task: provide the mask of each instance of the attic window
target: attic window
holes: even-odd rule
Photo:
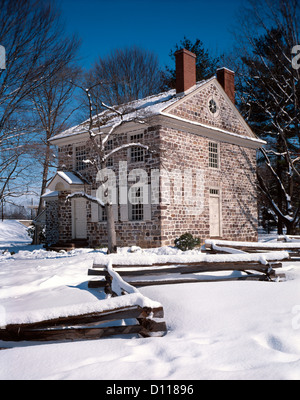
[[[217,111],[217,105],[214,99],[211,99],[209,102],[209,108],[211,113],[215,114]]]
[[[207,107],[211,115],[215,118],[219,115],[220,111],[220,108],[217,100],[213,96],[209,96],[208,100],[207,101]]]

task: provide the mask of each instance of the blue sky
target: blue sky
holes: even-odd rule
[[[133,45],[137,45],[152,51],[158,55],[161,66],[172,65],[169,55],[170,49],[185,36],[193,41],[198,37],[213,56],[218,55],[225,51],[230,50],[233,42],[233,38],[229,31],[235,21],[235,13],[244,1],[240,0],[126,0],[57,0],[58,5],[62,12],[62,16],[65,21],[67,33],[76,33],[82,41],[82,46],[80,51],[81,65],[86,68],[90,68],[99,56],[104,56],[114,49]]]

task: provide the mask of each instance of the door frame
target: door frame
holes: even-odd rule
[[[209,229],[211,229],[211,225],[210,220],[210,199],[213,198],[217,198],[219,203],[219,235],[217,236],[212,236],[211,234],[211,230],[210,231],[210,237],[214,238],[221,237],[222,237],[223,233],[222,213],[222,191],[220,187],[209,187]]]

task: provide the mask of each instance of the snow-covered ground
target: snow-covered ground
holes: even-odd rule
[[[27,229],[23,224],[15,220],[9,220],[1,221],[0,219],[0,249],[3,247],[10,247],[26,245],[31,243],[32,239],[28,236]]]
[[[142,294],[163,305],[168,331],[166,336],[143,339],[119,337],[88,341],[57,343],[0,342],[0,366],[0,379],[100,379],[145,380],[168,379],[172,380],[189,379],[300,379],[300,262],[285,262],[283,270],[287,276],[286,282],[229,281],[143,287],[139,289]],[[88,280],[92,278],[86,274],[95,259],[103,259],[103,252],[84,249],[80,249],[67,253],[47,252],[40,247],[24,246],[26,230],[15,223],[16,229],[0,222],[0,310],[0,320],[2,324],[17,316],[26,319],[26,314],[49,315],[63,307],[73,309],[79,308],[86,304],[92,305],[104,300],[104,294],[99,290],[87,288]],[[170,247],[144,251],[143,258],[149,254],[149,258],[164,255],[181,256],[180,252]],[[128,259],[134,255],[126,249],[120,249],[121,256]],[[11,248],[13,243],[15,255],[3,251],[4,247]],[[196,256],[195,250],[189,256]]]

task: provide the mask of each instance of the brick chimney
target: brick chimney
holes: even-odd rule
[[[193,53],[185,49],[181,49],[175,53],[176,63],[176,93],[180,93],[185,92],[191,88],[196,84],[196,55]]]
[[[217,70],[217,79],[218,81],[221,85],[230,99],[235,105],[235,85],[234,81],[235,77],[235,73],[227,68],[224,67]]]

